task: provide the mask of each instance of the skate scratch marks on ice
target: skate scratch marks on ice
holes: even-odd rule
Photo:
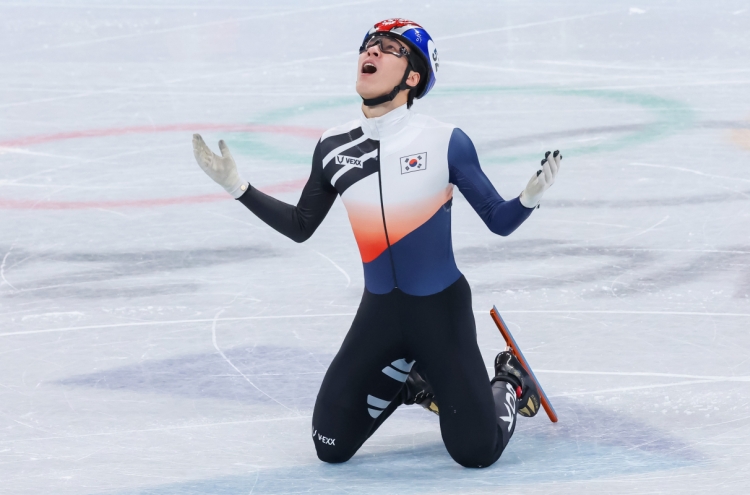
[[[722,176],[718,175],[710,174],[696,170],[680,167],[646,163],[638,162],[633,162],[629,165],[634,166],[660,168],[674,170],[698,175],[712,178],[723,179],[729,179],[727,180],[746,182],[750,183],[750,180],[741,178],[736,176]]]
[[[21,321],[25,321],[34,318],[48,318],[51,316],[84,316],[84,314],[79,311],[59,311],[52,313],[42,313],[35,315],[27,315],[21,318]]]
[[[337,264],[331,259],[322,253],[314,249],[313,250],[313,251],[322,257],[327,260],[339,271],[343,274],[347,281],[346,285],[347,289],[350,285],[351,281],[350,277],[346,271]]]
[[[348,317],[355,316],[355,313],[331,313],[329,314],[309,314],[287,315],[272,315],[252,316],[206,319],[193,319],[137,322],[128,322],[113,324],[91,325],[76,327],[64,327],[60,328],[0,333],[0,337],[32,334],[61,332],[79,330],[85,330],[128,327],[139,326],[155,326],[169,324],[198,323],[218,321],[233,321],[256,320],[273,319],[335,317]],[[744,316],[750,316],[749,314]]]
[[[257,484],[259,478],[259,474],[260,470],[256,470],[256,475],[255,480],[248,495],[252,495]]]
[[[0,146],[0,154],[10,153],[53,158],[71,159],[76,160],[81,160],[81,158],[79,157],[63,155],[32,151],[26,149]],[[14,184],[18,179],[10,180],[4,180],[6,179],[0,181],[0,185]],[[40,185],[37,187],[46,187],[46,185]],[[57,169],[47,169],[51,171]]]
[[[298,412],[290,408],[271,396],[261,389],[254,383],[240,370],[230,361],[218,345],[216,334],[216,327],[218,319],[221,313],[225,310],[223,309],[218,311],[212,322],[212,339],[214,347],[224,360],[252,386],[262,394],[283,407],[299,416]]]
[[[648,228],[634,235],[623,240],[622,243],[627,242],[639,236],[647,233],[653,230],[660,225],[665,222],[669,219],[669,215],[668,215],[655,224]]]
[[[115,87],[101,90],[89,91],[62,96],[51,97],[8,103],[0,105],[0,108],[14,107],[31,104],[52,102],[70,99],[83,98],[105,94],[126,94],[130,90],[134,90],[152,87],[161,87],[179,83],[202,79],[210,79],[216,77],[224,77],[230,75],[235,75],[256,72],[260,70],[290,66],[298,66],[303,63],[309,63],[348,57],[352,55],[351,50],[337,54],[310,58],[310,57],[290,61],[265,64],[254,67],[237,69],[221,72],[214,72],[197,76],[184,77],[163,81],[159,83],[147,83],[135,85]]]
[[[607,77],[583,73],[578,73],[545,70],[527,69],[512,67],[496,66],[455,61],[440,61],[441,65],[462,67],[469,68],[502,72],[560,76],[577,76],[601,79]],[[616,126],[612,127],[625,127],[627,128],[642,127],[641,125]],[[598,137],[591,139],[599,139]],[[567,132],[571,131],[563,131]]]
[[[251,20],[270,18],[296,14],[305,13],[335,9],[343,7],[361,5],[375,2],[377,0],[362,0],[360,1],[334,4],[312,7],[302,9],[282,11],[243,17],[237,17],[197,24],[192,24],[148,31],[93,39],[73,42],[16,52],[18,54],[42,51],[47,51],[52,49],[73,47],[96,44],[104,42],[135,38],[150,35],[169,33],[194,29],[200,29],[212,26],[217,26]]]
[[[640,386],[624,387],[606,389],[591,391],[564,393],[549,396],[552,398],[568,397],[612,393],[616,393],[661,388],[698,384],[711,383],[716,383],[724,380],[694,380],[671,383]],[[731,381],[737,381],[750,382],[750,377],[736,377],[739,378],[744,378],[744,380],[736,379]]]
[[[573,20],[577,20],[616,13],[617,11],[604,11],[596,13],[580,15],[560,18],[543,21],[521,24],[513,26],[506,26],[456,34],[436,38],[436,41],[441,41],[460,38],[477,35],[525,28],[551,24]]]
[[[89,325],[76,327],[68,327],[0,333],[0,337],[73,331],[145,326],[153,326],[174,324],[197,323],[219,321],[240,321],[251,320],[313,318],[344,317],[354,317],[356,313],[328,313],[324,314],[271,315],[234,317],[209,319],[185,319],[175,320],[127,322],[114,324]],[[515,314],[606,314],[641,315],[670,316],[694,316],[717,317],[736,317],[745,318],[750,317],[750,313],[722,313],[700,312],[664,311],[592,310],[503,310],[503,313]],[[475,313],[485,314],[486,310],[474,310]]]
[[[645,377],[676,378],[698,379],[716,381],[750,381],[750,376],[712,376],[651,372],[627,372],[605,371],[588,371],[566,370],[549,370],[541,369],[536,372],[543,373],[566,374],[597,375],[612,376],[623,376],[630,377],[634,376]]]
[[[0,440],[0,443],[12,443],[51,440],[66,439],[74,439],[92,437],[119,435],[130,435],[136,433],[143,433],[190,429],[240,425],[259,423],[274,422],[303,419],[311,419],[313,416],[304,416],[300,415],[275,418],[268,418],[248,420],[222,422],[168,426],[152,428],[140,429],[121,430],[71,435],[65,435],[16,439]]]
[[[14,244],[4,256],[1,264],[0,265],[0,277],[2,281],[0,284],[1,285],[4,283],[8,285],[13,291],[18,291],[5,277],[5,268],[7,259],[14,247]]]

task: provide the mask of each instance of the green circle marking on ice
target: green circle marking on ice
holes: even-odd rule
[[[680,101],[655,95],[633,92],[601,89],[568,89],[539,86],[526,87],[492,86],[465,86],[436,89],[431,92],[430,98],[456,96],[502,94],[509,95],[533,95],[604,100],[610,102],[630,105],[647,110],[655,117],[654,121],[646,124],[639,129],[610,138],[598,143],[565,149],[568,156],[600,153],[619,150],[629,146],[642,145],[663,138],[689,126],[694,118],[694,113],[690,107]],[[259,157],[279,162],[300,164],[309,162],[310,152],[300,153],[271,144],[266,136],[245,134],[231,139],[231,144],[240,152],[250,153]],[[303,112],[321,111],[359,103],[360,99],[354,96],[320,100],[299,105],[281,108],[260,114],[251,121],[255,123],[278,124]],[[483,164],[512,163],[522,161],[536,160],[538,153],[508,154],[485,154],[480,158]]]

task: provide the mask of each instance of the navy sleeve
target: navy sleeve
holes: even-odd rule
[[[451,183],[457,186],[466,199],[492,232],[504,236],[508,235],[521,225],[533,212],[533,208],[527,208],[523,206],[518,198],[507,201],[500,196],[481,168],[475,148],[469,137],[460,128],[455,128],[451,136],[448,151],[448,159]]]
[[[337,192],[323,174],[322,160],[320,148],[320,141],[314,150],[311,174],[295,207],[265,194],[251,186],[238,200],[269,226],[296,242],[302,242],[310,238],[316,229],[320,225],[335,201]]]

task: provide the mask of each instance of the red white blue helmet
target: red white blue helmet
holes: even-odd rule
[[[380,33],[387,33],[406,43],[412,50],[423,58],[428,72],[425,85],[420,83],[423,89],[415,96],[418,100],[427,94],[432,88],[436,81],[436,76],[439,66],[439,62],[438,53],[434,42],[430,36],[424,28],[415,22],[400,18],[392,18],[380,22],[374,25],[368,32],[363,41],[363,47],[373,35]]]

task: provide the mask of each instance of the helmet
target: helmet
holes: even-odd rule
[[[392,18],[377,23],[368,31],[362,43],[361,50],[363,50],[368,40],[376,34],[387,34],[394,37],[403,42],[411,49],[412,55],[421,58],[426,68],[427,76],[424,81],[420,81],[416,97],[418,99],[426,95],[434,86],[439,65],[438,53],[434,42],[425,29],[415,22],[400,18]],[[398,93],[397,86],[392,93],[369,101],[380,101],[377,104],[392,100]],[[410,68],[407,68],[404,81],[408,75]],[[398,90],[408,87],[402,82],[403,87]],[[369,106],[368,100],[364,103]]]

